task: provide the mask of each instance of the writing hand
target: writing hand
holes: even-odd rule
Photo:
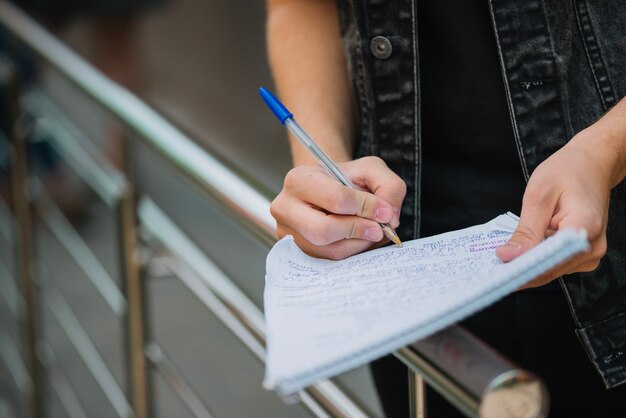
[[[305,253],[317,257],[333,259],[342,259],[385,243],[386,239],[378,222],[388,223],[395,229],[399,224],[399,211],[406,192],[406,186],[403,180],[390,170],[379,157],[365,157],[360,159],[339,164],[340,168],[360,190],[350,189],[331,177],[319,166],[304,165],[293,168],[285,178],[283,188],[271,205],[271,212],[277,223],[277,235],[280,239],[286,235],[292,235],[298,245]]]

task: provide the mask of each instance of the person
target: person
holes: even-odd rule
[[[585,228],[592,248],[540,277],[521,290],[462,322],[465,327],[521,366],[537,373],[547,383],[552,402],[550,417],[626,417],[626,317],[626,99],[626,9],[613,2],[419,0],[405,0],[391,3],[371,0],[268,0],[267,40],[270,63],[281,99],[321,146],[361,190],[352,190],[331,179],[295,139],[290,138],[294,167],[286,176],[282,190],[270,206],[280,238],[290,233],[303,251],[317,257],[339,259],[386,244],[378,222],[389,222],[404,241],[482,223],[508,210],[520,212],[520,224],[508,243],[495,252],[506,263],[557,230],[568,227]],[[387,417],[408,415],[407,370],[389,357],[372,363],[373,376]],[[427,394],[428,417],[455,417],[458,413],[430,390]]]

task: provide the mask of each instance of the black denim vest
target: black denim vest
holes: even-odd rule
[[[489,0],[509,109],[522,168],[527,178],[540,163],[564,145],[575,134],[595,121],[626,94],[626,4],[619,0]],[[408,191],[402,210],[401,226],[398,231],[403,239],[418,237],[420,220],[420,94],[416,13],[419,7],[419,0],[337,0],[344,45],[348,58],[358,112],[357,155],[379,155],[407,183]],[[608,250],[598,269],[589,273],[570,275],[560,281],[570,305],[580,339],[608,389],[626,381],[626,181],[612,191],[607,234]]]

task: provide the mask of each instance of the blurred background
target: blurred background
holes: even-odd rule
[[[44,415],[53,417],[80,416],[98,417],[133,416],[128,408],[133,402],[129,373],[127,305],[132,304],[132,289],[125,280],[124,232],[120,232],[120,204],[105,197],[129,176],[140,208],[137,246],[130,251],[142,266],[143,294],[150,416],[285,417],[311,416],[301,402],[289,405],[262,387],[263,365],[211,311],[210,306],[221,306],[207,290],[214,277],[226,275],[246,298],[262,311],[265,257],[270,246],[238,221],[184,172],[185,160],[173,164],[159,151],[138,138],[138,130],[128,129],[72,81],[41,59],[0,24],[0,58],[2,62],[2,136],[0,140],[0,255],[0,418],[30,415],[27,334],[29,306],[34,306],[37,367],[41,389],[38,400]],[[290,164],[286,134],[258,97],[258,86],[272,87],[264,43],[264,1],[239,0],[92,1],[67,0],[61,1],[30,0],[17,2],[53,36],[58,38],[108,77],[133,93],[269,200],[279,191]],[[370,415],[382,414],[366,367],[335,378],[335,383]],[[15,194],[16,163],[11,161],[11,141],[24,134],[28,167],[26,200],[30,203],[32,235],[23,229],[19,213],[14,216],[22,198]],[[31,239],[32,259],[25,264],[36,290],[32,299],[25,293],[20,268],[19,248],[24,231]],[[0,20],[9,16],[1,0]],[[13,94],[14,77],[19,79],[19,93]],[[189,244],[199,252],[189,261]],[[195,259],[200,267],[190,274]]]

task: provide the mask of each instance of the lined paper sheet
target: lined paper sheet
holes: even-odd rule
[[[357,255],[340,261],[323,260],[309,257],[300,250],[291,237],[284,238],[274,246],[267,258],[264,302],[267,327],[267,350],[265,386],[289,395],[318,380],[330,377],[366,363],[448,326],[492,303],[575,254],[589,248],[584,231],[563,230],[511,262],[503,264],[495,255],[495,249],[506,242],[513,232],[519,220],[515,215],[509,213],[497,217],[488,223],[431,237],[405,242],[403,248],[387,247]]]

